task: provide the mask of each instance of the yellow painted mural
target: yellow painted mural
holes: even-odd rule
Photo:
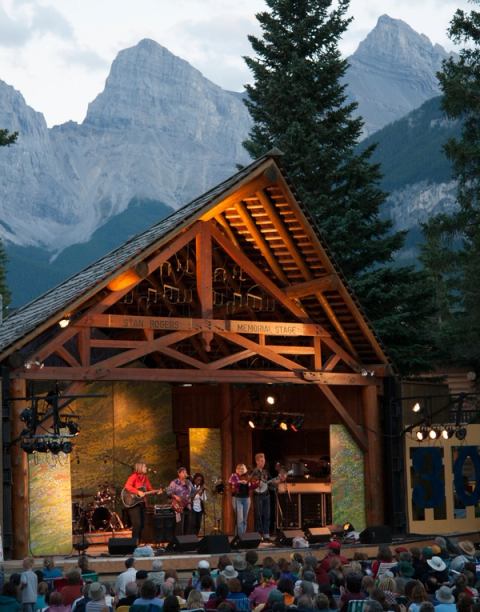
[[[36,556],[71,554],[72,550],[72,518],[70,457],[61,453],[56,456],[49,454],[35,453],[29,456],[29,509],[30,553]]]
[[[221,477],[221,443],[220,430],[216,428],[189,428],[190,471],[192,476],[197,472],[202,473],[205,478],[207,501],[205,505],[206,514],[205,519],[205,533],[209,534],[217,524],[221,517],[222,503],[222,497],[214,493],[214,484],[217,478]],[[203,535],[203,525],[201,532]]]

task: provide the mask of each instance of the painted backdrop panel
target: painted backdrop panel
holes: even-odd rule
[[[364,460],[363,454],[343,424],[330,425],[331,478],[332,490],[332,501],[333,523],[340,525],[347,521],[351,522],[357,531],[362,531],[366,526],[365,503]]]
[[[221,442],[220,429],[216,428],[189,428],[190,469],[192,477],[197,472],[203,473],[205,480],[207,497],[205,527],[205,531],[208,535],[216,525],[221,516],[222,508],[222,497],[213,493],[213,486],[216,480],[221,477]],[[201,532],[203,535],[203,526]]]
[[[72,517],[71,494],[71,476],[69,456],[61,453],[56,457],[49,455],[35,453],[34,455],[29,455],[28,469],[29,473],[29,488],[30,510],[29,518],[30,538],[30,551],[34,556],[57,555],[64,555],[72,553]]]

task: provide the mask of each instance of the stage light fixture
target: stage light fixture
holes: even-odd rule
[[[418,402],[417,402],[413,405],[412,410],[415,413],[417,413],[421,411],[421,404]]]
[[[343,526],[343,532],[345,533],[349,533],[353,531],[355,531],[355,529],[352,523],[348,522],[345,522]]]
[[[250,417],[248,421],[248,425],[251,429],[255,429],[256,425],[254,419],[253,421],[253,417]]]
[[[35,447],[34,441],[30,439],[26,439],[28,440],[24,440],[21,442],[21,446],[22,450],[28,454],[31,454],[36,450]]]
[[[61,443],[61,450],[63,453],[68,454],[72,452],[73,448],[71,441],[65,440]]]
[[[467,434],[467,430],[466,427],[460,427],[456,429],[455,434],[456,438],[459,440],[464,440]]]
[[[79,431],[79,428],[78,424],[72,421],[68,421],[66,425],[69,431],[70,435],[74,436],[78,435]]]
[[[430,428],[428,435],[431,440],[434,440],[438,438],[438,432],[436,428],[432,427],[433,428]]]
[[[71,320],[69,316],[66,316],[59,321],[59,325],[62,329],[66,328],[70,324]]]
[[[48,445],[46,441],[42,439],[36,439],[34,445],[35,443],[35,450],[40,453],[46,453],[48,450]]]
[[[33,415],[32,411],[30,409],[26,408],[20,414],[20,420],[26,423],[27,423],[31,422]]]
[[[272,406],[275,405],[276,401],[276,400],[275,396],[271,395],[268,395],[266,398],[266,402],[267,404]]]
[[[441,433],[441,437],[446,440],[450,439],[454,435],[455,431],[453,427],[448,425],[442,428]]]
[[[288,429],[288,425],[285,419],[284,418],[280,421],[279,426],[279,428],[283,431],[287,431]]]
[[[52,454],[57,455],[58,455],[61,450],[61,444],[59,440],[55,438],[48,441],[48,449]]]
[[[416,437],[418,441],[422,441],[425,440],[428,435],[429,432],[428,427],[424,426],[421,426],[419,430],[416,433]]]

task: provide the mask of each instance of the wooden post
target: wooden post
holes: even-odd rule
[[[223,531],[227,534],[234,534],[234,522],[232,504],[232,499],[228,480],[233,470],[232,459],[232,410],[231,389],[229,384],[220,384],[221,406],[221,436],[222,450],[221,454],[222,462],[222,478],[225,485],[225,492],[223,496]]]
[[[366,517],[367,525],[379,525],[384,523],[384,483],[382,448],[382,437],[377,389],[375,386],[362,387],[362,401],[364,420],[368,444],[364,455],[365,475],[365,489]]]
[[[15,559],[21,559],[29,554],[29,533],[28,510],[29,503],[28,494],[28,461],[27,454],[21,449],[19,441],[11,447],[12,483],[12,519],[13,541],[13,554]],[[20,420],[20,414],[26,406],[26,401],[13,401],[10,403],[11,435],[12,439],[19,437],[26,424]],[[13,400],[20,397],[26,397],[26,380],[16,379],[11,381],[10,390],[10,398]]]

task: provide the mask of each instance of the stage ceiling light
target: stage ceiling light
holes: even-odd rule
[[[32,454],[36,449],[35,450],[35,445],[33,440],[23,440],[21,443],[21,448],[28,454]]]
[[[446,440],[452,438],[455,432],[454,428],[451,426],[449,426],[448,425],[443,427],[441,433],[441,437]]]
[[[428,435],[431,440],[434,440],[438,438],[438,432],[436,428],[432,427],[429,432]]]
[[[416,437],[418,441],[422,441],[425,440],[428,435],[429,432],[428,427],[422,425],[418,431],[417,430]]]
[[[59,321],[59,326],[63,329],[67,327],[70,323],[71,320],[69,316],[66,316]]]
[[[412,410],[415,413],[417,413],[421,411],[421,404],[418,402],[417,402],[413,405]]]
[[[345,522],[343,526],[343,530],[345,533],[349,533],[350,532],[355,531],[355,529],[352,523],[348,522]]]
[[[56,439],[53,439],[48,441],[48,448],[51,453],[55,455],[59,454],[61,450],[61,445],[60,441]]]
[[[72,421],[68,421],[66,425],[71,435],[74,436],[78,435],[79,431],[79,427],[78,424]]]
[[[467,434],[467,429],[464,427],[460,427],[456,429],[455,434],[456,438],[460,440],[464,440]]]
[[[276,402],[276,400],[275,396],[271,395],[268,395],[266,398],[266,403],[273,406]]]
[[[29,423],[31,420],[33,416],[33,414],[31,410],[27,408],[20,413],[20,420],[26,423]]]
[[[288,425],[286,421],[285,420],[281,420],[279,424],[279,428],[283,431],[287,431],[288,429]]]
[[[255,429],[256,425],[254,419],[253,421],[253,417],[250,417],[248,421],[248,425],[251,429]]]
[[[61,443],[61,450],[63,453],[68,454],[72,452],[73,448],[72,444],[70,441],[66,440]]]

